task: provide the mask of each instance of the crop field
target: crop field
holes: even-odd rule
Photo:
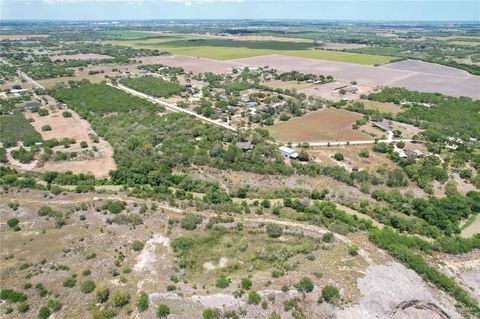
[[[280,122],[269,128],[271,135],[277,140],[283,142],[291,142],[300,143],[304,142],[339,141],[370,140],[370,136],[352,129],[352,124],[363,117],[361,114],[333,108],[330,108],[310,113],[301,117],[297,117],[285,122]]]
[[[373,55],[322,50],[318,50],[313,47],[313,43],[294,41],[237,41],[226,39],[209,38],[188,36],[180,36],[176,37],[169,37],[114,41],[108,41],[108,43],[144,49],[155,49],[163,51],[167,51],[173,54],[208,58],[222,60],[226,60],[273,54],[279,54],[300,57],[345,62],[368,65],[381,64],[387,63],[393,59],[392,57]]]
[[[0,129],[1,127],[0,141],[5,144],[11,144],[20,141],[28,142],[32,143],[37,142],[42,140],[40,135],[32,126],[27,120],[23,114],[19,111],[13,111],[13,115],[4,115],[0,116]]]

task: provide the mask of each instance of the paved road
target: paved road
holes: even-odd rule
[[[42,89],[45,89],[45,87],[44,87],[36,81],[31,78],[26,74],[20,70],[18,68],[17,70],[17,74],[28,82],[32,83],[35,87]],[[0,59],[1,62],[9,66],[14,67],[16,67],[4,59]]]
[[[135,90],[120,84],[116,85],[108,84],[110,86],[121,90],[132,95],[148,100],[151,102],[162,105],[169,110],[175,112],[182,112],[196,117],[205,122],[225,128],[233,131],[237,130],[233,127],[227,124],[223,123],[219,120],[214,120],[186,109],[184,109],[175,105]]]

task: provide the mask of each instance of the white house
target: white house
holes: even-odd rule
[[[285,146],[280,146],[279,149],[281,153],[284,157],[287,157],[291,159],[295,159],[298,158],[299,155],[298,152],[293,149],[290,148]]]

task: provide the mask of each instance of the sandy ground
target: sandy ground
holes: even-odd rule
[[[54,55],[50,56],[51,61],[55,61],[59,60],[63,61],[64,60],[70,61],[71,60],[86,60],[103,59],[112,58],[111,56],[107,55],[92,53],[86,53],[88,54],[83,54],[63,55]]]
[[[277,140],[283,142],[291,142],[300,143],[304,142],[337,141],[370,140],[370,136],[352,129],[352,125],[357,120],[362,118],[361,114],[333,108],[329,108],[309,113],[301,117],[293,118],[285,122],[280,122],[269,128],[271,135]]]
[[[343,95],[339,93],[341,87],[350,86],[350,82],[340,81],[337,81],[325,84],[312,86],[297,90],[300,93],[304,93],[308,96],[314,96],[333,101],[338,101],[344,99],[351,101],[359,99],[361,94],[367,94],[371,93],[375,89],[371,86],[363,85],[356,85],[358,91],[354,93],[348,92]]]
[[[255,57],[236,59],[226,62],[245,64],[259,67],[266,66],[283,71],[290,71],[295,70],[300,72],[331,75],[336,79],[344,81],[357,81],[363,85],[379,86],[405,87],[409,89],[428,92],[437,92],[454,96],[467,96],[476,99],[480,98],[480,76],[475,76],[461,70],[436,64],[418,61],[408,60],[388,64],[376,67],[348,63],[318,60],[278,55],[265,55]]]
[[[442,312],[446,312],[450,318],[461,318],[451,303],[444,298],[437,299],[432,293],[430,289],[415,272],[398,263],[394,262],[386,265],[373,265],[367,268],[365,277],[358,280],[357,284],[363,296],[358,304],[342,310],[338,310],[338,318],[350,319],[369,318],[413,318],[447,319]],[[402,310],[399,306],[403,303],[416,300],[422,302],[420,307],[412,307]]]
[[[76,139],[76,144],[72,145],[67,150],[62,146],[55,147],[52,151],[65,151],[63,152],[81,151],[79,144],[82,141],[86,141],[89,146],[93,144],[90,139],[90,134],[95,134],[90,125],[86,120],[81,119],[79,115],[71,110],[67,110],[72,113],[72,117],[68,118],[63,117],[62,112],[68,109],[59,109],[61,110],[50,111],[50,114],[46,116],[40,116],[36,113],[29,112],[25,114],[27,118],[33,118],[32,126],[41,134],[44,140],[53,138],[60,139],[67,137]],[[33,170],[41,172],[50,171],[71,171],[75,173],[90,173],[97,177],[108,177],[108,171],[116,169],[116,165],[113,159],[113,149],[109,143],[102,139],[99,139],[99,143],[94,144],[98,149],[98,156],[92,159],[55,162],[50,161],[45,163],[42,167],[38,167]],[[52,131],[41,131],[43,125],[51,125]]]

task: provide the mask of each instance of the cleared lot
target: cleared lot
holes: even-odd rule
[[[417,61],[408,60],[392,63],[377,67],[347,63],[327,61],[278,55],[267,55],[254,57],[231,60],[230,62],[240,63],[257,67],[268,66],[283,71],[290,71],[295,70],[300,72],[330,75],[339,80],[348,81],[357,81],[362,84],[368,85],[379,86],[404,87],[408,89],[429,92],[436,92],[453,96],[465,96],[480,100],[480,77],[472,75],[464,71],[436,64]]]
[[[231,72],[233,68],[242,66],[245,64],[240,63],[207,59],[205,58],[199,58],[184,56],[172,56],[168,57],[162,56],[158,56],[154,57],[143,57],[142,60],[143,64],[162,64],[171,67],[182,67],[188,72],[200,73],[205,72],[222,73],[226,73]]]
[[[370,140],[372,138],[368,135],[352,129],[352,124],[357,120],[362,118],[361,114],[333,108],[328,108],[313,112],[301,117],[294,118],[288,121],[279,123],[269,128],[271,135],[277,140],[283,142],[292,142],[299,143],[303,142],[336,141]]]
[[[86,53],[88,54],[83,54],[63,55],[54,55],[49,58],[53,61],[62,60],[60,61],[67,60],[67,61],[74,60],[86,60],[105,59],[112,58],[111,56],[107,55],[91,53]]]

